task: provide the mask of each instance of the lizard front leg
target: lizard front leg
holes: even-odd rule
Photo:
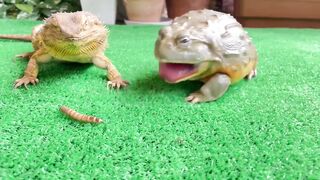
[[[215,100],[222,96],[227,90],[229,86],[231,83],[230,77],[224,74],[218,73],[217,73],[208,80],[201,88],[201,89],[195,92],[190,94],[186,99],[188,102],[195,103],[211,101]]]
[[[107,76],[109,80],[107,83],[108,88],[109,87],[116,88],[120,89],[119,88],[125,87],[129,84],[128,81],[122,79],[120,74],[116,68],[112,63],[105,55],[101,54],[102,55],[98,55],[93,58],[93,62],[96,66],[107,70]]]
[[[14,89],[15,88],[17,88],[23,85],[27,88],[27,85],[30,83],[34,85],[40,81],[37,79],[38,71],[38,62],[46,62],[51,59],[51,57],[45,53],[44,54],[41,50],[37,50],[39,51],[34,52],[30,58],[27,67],[24,72],[24,76],[21,78],[15,81]]]

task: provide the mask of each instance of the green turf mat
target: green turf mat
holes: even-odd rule
[[[32,47],[30,43],[0,39],[0,179],[10,179],[17,177],[24,179],[38,178],[45,179],[69,178],[82,179],[119,179],[142,178],[150,179],[177,178],[199,179],[210,178],[222,179],[226,178],[287,179],[320,179],[320,30],[304,29],[247,29],[259,51],[258,77],[250,81],[242,81],[232,86],[222,98],[215,102],[193,105],[186,103],[183,98],[202,85],[198,82],[185,82],[173,85],[163,82],[157,75],[158,64],[153,54],[154,43],[160,26],[112,26],[109,40],[110,46],[106,53],[122,74],[131,84],[129,88],[121,91],[107,90],[105,78],[106,72],[91,65],[52,63],[42,65],[39,74],[40,83],[36,86],[29,86],[29,90],[21,89],[13,90],[13,82],[23,74],[27,61],[13,58],[16,54],[31,51]],[[102,118],[105,122],[99,125],[85,124],[72,121],[58,111],[59,105],[67,105],[81,112]],[[29,21],[0,20],[0,33],[30,33],[33,26],[40,22]]]

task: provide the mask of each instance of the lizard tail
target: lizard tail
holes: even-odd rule
[[[11,39],[15,40],[28,41],[28,42],[32,41],[32,36],[30,35],[0,35],[0,39]]]
[[[73,119],[78,121],[90,123],[99,123],[103,122],[103,120],[99,118],[93,116],[89,116],[87,115],[81,114],[72,109],[69,109],[71,108],[65,106],[61,106],[60,109],[60,111]]]

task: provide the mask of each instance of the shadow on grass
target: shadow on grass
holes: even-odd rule
[[[55,81],[55,79],[58,79],[62,77],[67,77],[76,74],[82,74],[82,72],[86,70],[93,65],[89,63],[86,64],[78,63],[61,62],[53,61],[52,62],[46,63],[40,63],[39,66],[39,70],[38,77],[43,81]],[[18,78],[22,77],[24,71],[27,66],[28,60],[19,60],[20,62],[24,64],[20,77],[16,77]]]
[[[160,78],[158,74],[156,73],[146,75],[142,78],[138,79],[134,79],[129,82],[131,83],[127,90],[136,92],[140,94],[149,93],[172,93],[183,92],[184,94],[188,94],[199,89],[203,84],[199,81],[186,81],[175,84],[171,84],[166,82]],[[90,67],[94,65],[87,62],[87,64],[78,63],[58,62],[54,61],[49,63],[39,64],[39,78],[43,82],[50,82],[58,80],[62,78],[67,78],[76,74],[84,75],[83,73]],[[28,61],[21,60],[24,65],[24,69],[20,71],[23,72],[27,65]],[[106,80],[106,76],[101,74],[100,78]],[[21,77],[23,74],[21,72]]]
[[[81,74],[90,67],[94,65],[90,63],[83,64],[81,63],[77,63],[59,62],[53,62],[51,63],[45,64],[41,64],[39,75],[43,79],[45,78],[51,80],[56,78],[57,77],[67,77],[74,74],[81,73]]]
[[[73,77],[78,75],[80,76],[84,76],[85,72],[88,68],[92,66],[93,65],[89,63],[85,64],[79,63],[73,63],[63,62],[51,61],[53,62],[45,63],[40,63],[39,65],[39,69],[38,78],[40,81],[40,83],[46,86],[50,86],[50,84],[61,80],[61,79],[65,79]],[[24,76],[23,75],[28,63],[28,60],[20,59],[16,59],[18,60],[14,60],[17,62],[18,66],[16,71],[19,71],[20,74],[13,80],[13,82],[17,79],[18,79]],[[31,87],[31,84],[29,84],[28,87]]]
[[[187,94],[199,89],[201,87],[202,83],[198,81],[186,81],[175,84],[171,84],[166,82],[162,79],[160,78],[158,74],[152,74],[144,78],[135,80],[132,84],[131,83],[130,89],[139,93],[150,93],[159,92],[164,93],[181,92],[181,91]]]

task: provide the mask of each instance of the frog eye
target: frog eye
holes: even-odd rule
[[[183,43],[187,43],[191,40],[190,39],[185,37],[185,38],[180,39],[180,41],[178,42]]]
[[[186,37],[181,37],[181,39],[180,37],[178,41],[180,44],[184,44],[184,45],[189,43],[190,42],[190,38]]]

